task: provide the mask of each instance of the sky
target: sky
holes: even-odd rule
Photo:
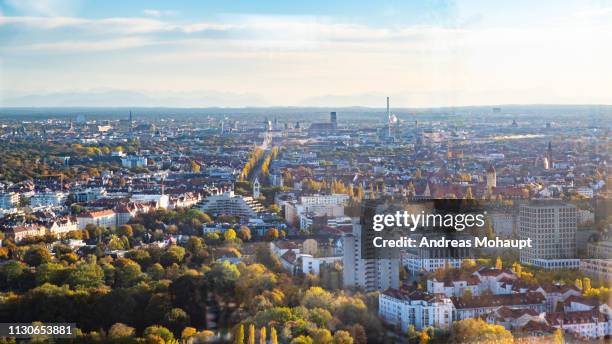
[[[384,107],[388,95],[394,107],[427,107],[506,104],[612,104],[612,0],[499,1],[493,0],[314,1],[168,1],[0,0],[0,106],[162,106],[177,107],[316,106],[355,106]]]

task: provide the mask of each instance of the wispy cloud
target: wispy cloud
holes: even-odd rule
[[[81,0],[5,0],[5,2],[8,6],[13,8],[24,15],[58,16],[73,15],[76,13],[81,4]]]
[[[179,14],[179,11],[173,10],[167,10],[149,9],[145,9],[144,11],[143,9],[143,14],[147,16],[158,18],[162,17],[175,16]]]
[[[582,11],[526,25],[445,25],[440,23],[391,25],[352,21],[346,18],[299,15],[223,14],[212,20],[189,20],[166,10],[148,9],[134,17],[88,18],[23,8],[24,15],[0,16],[0,55],[3,59],[3,87],[20,90],[57,90],[58,73],[75,87],[83,89],[100,87],[155,91],[162,94],[172,90],[183,91],[209,89],[242,94],[259,94],[271,103],[282,98],[282,105],[300,104],[305,100],[314,103],[349,103],[358,100],[373,102],[382,94],[410,95],[407,105],[488,103],[503,102],[546,101],[547,97],[558,99],[595,99],[612,101],[606,86],[612,83],[612,67],[608,62],[612,57],[612,21],[591,18],[607,18],[612,12],[606,8]]]

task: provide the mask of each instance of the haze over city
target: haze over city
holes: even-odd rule
[[[331,3],[319,1],[281,3],[269,1],[184,1],[180,2],[47,0],[39,1],[4,0],[0,9],[0,107],[51,106],[159,106],[180,107],[307,106],[382,106],[381,99],[391,95],[395,107],[422,107],[509,104],[612,104],[612,64],[612,1],[521,1],[503,2],[477,1],[338,1]]]

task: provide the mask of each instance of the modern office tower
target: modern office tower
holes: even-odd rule
[[[337,127],[337,116],[336,112],[330,112],[330,121],[333,127],[333,129],[336,129]]]
[[[367,240],[368,235],[362,236],[362,225],[353,219],[353,232],[344,236],[343,241],[343,277],[344,287],[352,287],[361,288],[367,291],[383,291],[392,288],[396,289],[399,288],[399,268],[400,262],[399,258],[393,258],[387,259],[381,258],[372,258],[364,259],[363,256],[369,257],[368,252],[362,253],[362,240]],[[371,252],[371,256],[373,257],[377,254]]]
[[[531,238],[532,246],[522,249],[520,253],[521,261],[523,263],[550,269],[563,268],[576,268],[580,265],[576,255],[577,207],[557,200],[547,201],[541,200],[521,205],[519,211],[519,232],[522,239]]]

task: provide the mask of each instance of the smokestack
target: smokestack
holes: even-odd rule
[[[387,111],[388,129],[388,137],[391,138],[391,122],[390,105],[390,98],[388,97],[386,98],[387,102]]]

